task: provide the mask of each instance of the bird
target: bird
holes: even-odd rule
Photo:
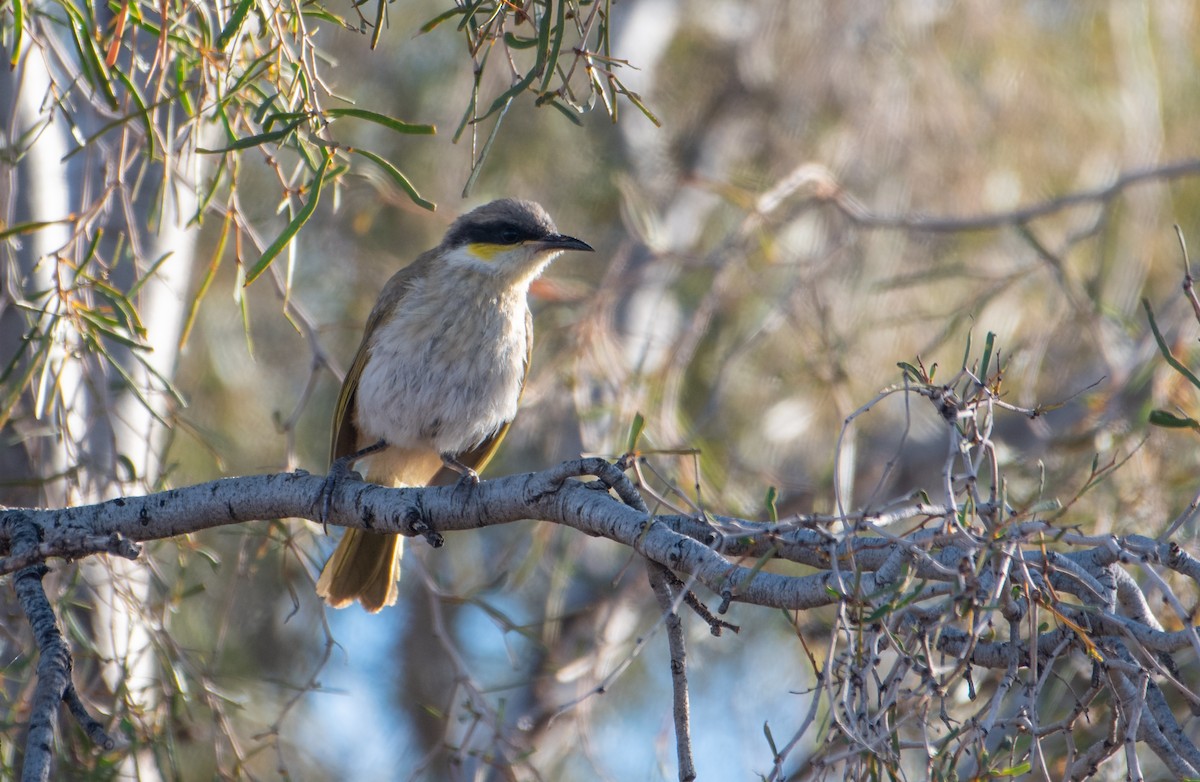
[[[337,398],[332,427],[330,481],[353,466],[364,468],[364,481],[394,487],[472,484],[497,450],[517,412],[530,361],[533,341],[532,316],[526,299],[530,285],[563,251],[594,251],[586,242],[560,233],[544,208],[531,200],[500,199],[476,208],[453,221],[440,244],[392,275],[367,318],[364,334]],[[348,527],[319,576],[316,592],[336,609],[357,602],[371,614],[396,602],[402,546],[399,535]]]

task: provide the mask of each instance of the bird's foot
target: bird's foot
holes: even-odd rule
[[[440,455],[444,466],[460,474],[460,476],[455,485],[457,489],[471,489],[478,485],[480,481],[480,477],[475,470],[459,461],[453,454],[447,454],[445,453]]]
[[[479,484],[480,478],[477,472],[472,469],[468,468],[468,470],[462,474],[456,483],[456,488],[468,490],[472,489]]]
[[[363,481],[362,475],[351,469],[353,464],[360,459],[377,452],[387,447],[386,441],[381,440],[376,443],[351,454],[340,457],[333,462],[321,488],[318,498],[320,506],[319,520],[324,525],[328,519],[331,508],[333,496],[340,482],[347,480]]]

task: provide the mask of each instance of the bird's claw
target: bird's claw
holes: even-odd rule
[[[445,467],[458,473],[460,477],[455,484],[456,490],[461,489],[472,489],[479,484],[480,480],[478,473],[475,470],[458,460],[454,454],[448,453],[441,453],[441,459]]]
[[[472,489],[480,483],[480,478],[477,472],[470,468],[466,468],[465,472],[462,473],[455,485],[457,490],[468,490]]]
[[[320,505],[320,521],[323,525],[327,522],[331,509],[333,496],[340,482],[346,480],[362,481],[362,476],[350,468],[353,457],[343,457],[334,461],[322,484],[319,495]]]
[[[355,452],[335,459],[322,485],[318,499],[320,503],[320,522],[324,525],[328,519],[334,493],[338,483],[343,480],[352,480],[363,481],[363,476],[351,469],[352,465],[360,459],[385,449],[388,445],[384,439]]]

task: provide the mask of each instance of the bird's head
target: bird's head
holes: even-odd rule
[[[593,251],[592,247],[578,239],[560,234],[544,208],[534,202],[503,198],[481,206],[458,218],[451,226],[442,242],[444,255],[450,262],[481,270],[486,269],[515,285],[526,285],[540,274],[547,265],[562,252],[568,250]]]

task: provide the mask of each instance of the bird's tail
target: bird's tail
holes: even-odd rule
[[[368,612],[374,613],[396,602],[398,591],[399,566],[402,549],[402,536],[349,528],[345,532],[334,552],[322,571],[316,587],[316,592],[335,608],[343,608],[357,599]]]

